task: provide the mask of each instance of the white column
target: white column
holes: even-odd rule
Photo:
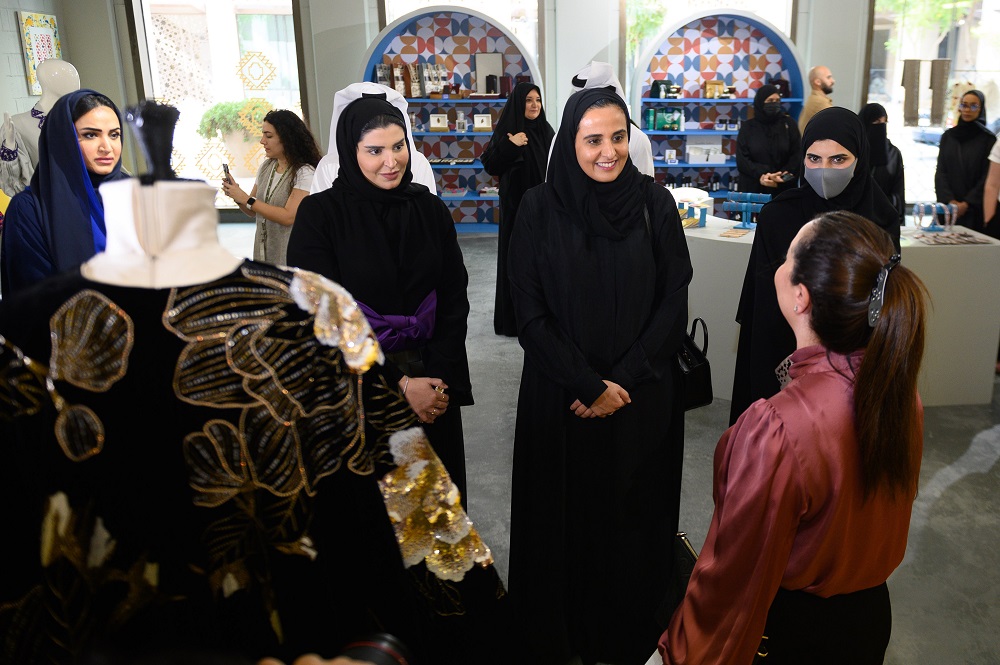
[[[869,20],[871,0],[840,0],[833,2],[826,0],[799,0],[796,46],[803,60],[806,76],[811,66],[822,65],[829,67],[836,81],[832,97],[834,105],[857,111],[867,98],[867,91],[862,89],[868,67],[865,44],[870,37],[871,26]]]

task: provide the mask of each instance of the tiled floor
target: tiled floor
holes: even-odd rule
[[[996,389],[991,405],[927,408],[925,415],[925,449],[919,495],[915,504],[906,559],[889,581],[894,617],[893,634],[886,660],[891,665],[1000,664],[1000,454],[1000,389]],[[462,410],[466,433],[470,513],[496,557],[501,575],[505,576],[508,557],[509,500],[512,436],[522,355],[516,340],[496,337],[491,331],[496,252],[496,235],[464,233],[459,236],[470,275],[470,314],[468,343],[476,405]],[[714,405],[688,413],[681,523],[698,547],[703,543],[712,509],[711,490],[712,457],[716,443],[728,420],[729,402],[718,400]],[[224,224],[220,232],[224,243],[240,255],[250,254],[253,230],[250,224]]]

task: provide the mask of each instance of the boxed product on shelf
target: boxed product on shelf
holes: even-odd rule
[[[722,146],[722,140],[720,136],[705,135],[707,136],[690,136],[686,142],[685,152],[686,162],[694,164],[725,164],[727,160],[727,156],[724,152]]]

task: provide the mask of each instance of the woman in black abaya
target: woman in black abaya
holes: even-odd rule
[[[831,107],[816,114],[807,125],[803,137],[803,184],[780,195],[764,206],[759,215],[736,318],[740,326],[730,419],[730,425],[757,399],[771,397],[780,389],[775,370],[795,349],[795,338],[779,309],[774,283],[774,274],[784,260],[789,245],[801,227],[821,213],[837,210],[850,211],[869,219],[888,233],[898,252],[900,228],[896,211],[871,176],[869,150],[865,127],[855,113],[841,107]]]
[[[941,139],[935,175],[936,201],[957,204],[959,216],[956,223],[979,232],[984,232],[983,219],[983,192],[989,165],[988,156],[997,138],[986,126],[985,97],[981,91],[971,90],[963,95],[959,107],[959,119],[955,126],[944,132]],[[990,233],[997,233],[995,229]]]
[[[778,86],[768,84],[760,87],[754,98],[754,118],[742,122],[737,139],[736,159],[743,191],[765,193],[774,195],[794,187],[802,168],[799,131],[796,123],[782,108]],[[788,180],[783,179],[786,174],[793,177]]]
[[[422,185],[413,184],[409,161],[410,150],[402,113],[383,98],[363,97],[346,106],[337,122],[336,144],[341,165],[331,188],[305,198],[300,205],[289,241],[287,258],[290,265],[322,274],[347,288],[360,304],[387,355],[385,372],[398,386],[427,431],[429,440],[464,497],[466,492],[464,446],[460,407],[473,404],[465,343],[469,308],[467,293],[468,279],[452,218],[443,202]]]
[[[511,240],[509,264],[512,295],[524,359],[515,429],[509,590],[521,628],[517,647],[523,662],[551,665],[579,655],[585,663],[644,663],[661,630],[652,616],[666,593],[671,561],[670,541],[677,528],[683,442],[683,408],[679,400],[675,355],[682,341],[687,314],[687,287],[693,274],[682,226],[671,194],[637,171],[628,156],[628,110],[613,89],[587,89],[572,95],[567,102],[545,183],[525,194]]]
[[[869,103],[858,114],[865,127],[870,149],[870,171],[875,181],[897,211],[899,224],[903,225],[905,218],[905,187],[903,162],[901,152],[887,137],[887,112],[881,104]]]
[[[494,330],[497,335],[516,336],[517,332],[507,273],[508,246],[521,200],[526,191],[544,181],[546,164],[554,132],[545,117],[539,86],[524,81],[515,87],[502,111],[492,137],[481,157],[484,168],[489,174],[499,177],[500,208],[496,290],[494,316]]]

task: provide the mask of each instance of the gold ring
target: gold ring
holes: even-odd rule
[[[440,385],[437,386],[433,389],[440,394],[444,394],[444,388]]]
[[[431,415],[436,415],[436,410],[435,408],[431,408],[430,411]]]

